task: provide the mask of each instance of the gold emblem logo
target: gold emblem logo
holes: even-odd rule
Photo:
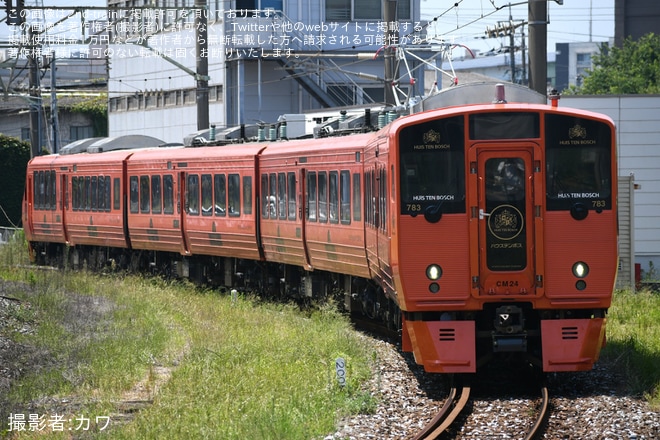
[[[432,129],[427,132],[423,134],[423,142],[426,144],[436,144],[440,142],[441,138],[441,137],[440,133]]]
[[[586,129],[579,124],[576,124],[576,125],[569,129],[569,137],[572,139],[585,139],[587,135],[587,133]]]
[[[515,207],[511,205],[500,205],[492,211],[489,218],[488,225],[491,234],[500,240],[510,240],[518,236],[523,229],[524,223],[522,213]]]
[[[518,220],[516,216],[508,209],[504,209],[499,215],[497,215],[494,221],[494,228],[501,229],[505,228],[509,229],[513,229],[517,228]]]

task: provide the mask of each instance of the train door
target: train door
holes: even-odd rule
[[[22,218],[23,224],[27,239],[30,240],[33,233],[33,216],[34,202],[33,198],[34,194],[34,186],[33,175],[28,171],[26,178],[26,185],[24,191],[23,205],[22,214]]]
[[[477,157],[478,233],[479,249],[478,265],[479,295],[527,295],[534,294],[536,271],[535,220],[534,185],[534,174],[539,171],[539,165],[533,161],[534,146],[517,149],[495,150],[490,144],[487,148],[480,149],[476,145]]]
[[[378,249],[378,232],[379,216],[378,191],[378,183],[377,179],[378,173],[378,168],[375,162],[365,166],[364,177],[364,192],[365,214],[365,237],[367,256],[370,271],[372,277],[380,277],[380,265]]]
[[[61,180],[61,198],[60,202],[61,212],[61,220],[60,224],[62,225],[64,238],[65,242],[69,243],[68,229],[67,220],[67,212],[69,208],[70,198],[69,192],[68,177],[65,173],[60,174]]]
[[[309,215],[307,180],[307,175],[305,167],[299,170],[298,181],[299,181],[297,197],[298,201],[298,214],[297,212],[299,226],[301,233],[301,240],[303,248],[305,269],[308,270],[312,270],[313,268],[310,257],[309,249],[307,241],[307,224],[306,222]]]
[[[190,247],[189,226],[187,222],[187,213],[190,208],[187,193],[187,179],[188,173],[182,171],[178,175],[178,181],[176,187],[178,192],[175,196],[177,203],[177,212],[180,216],[181,233],[183,244],[183,248],[182,252],[185,256],[190,254]]]

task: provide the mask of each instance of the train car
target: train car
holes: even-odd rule
[[[61,194],[58,190],[62,185],[63,178],[57,162],[57,157],[45,156],[39,156],[32,159],[28,168],[22,205],[22,220],[26,239],[31,242],[44,244],[39,248],[30,248],[31,258],[37,260],[46,254],[46,246],[56,247],[67,242],[64,227],[64,202]]]
[[[109,248],[127,248],[129,244],[124,233],[122,188],[123,176],[123,162],[131,153],[125,150],[100,154],[54,155],[33,157],[28,166],[30,174],[27,180],[24,201],[23,222],[27,240],[31,243],[30,249],[34,259],[44,263],[45,259],[62,262],[70,256],[75,264],[81,259],[78,251],[83,245],[98,246]],[[72,254],[65,257],[65,253],[68,248],[73,250]]]
[[[429,111],[396,120],[389,126],[389,170],[392,193],[388,197],[392,226],[390,264],[396,288],[389,294],[396,296],[403,313],[403,345],[428,372],[475,372],[478,365],[496,353],[520,353],[542,366],[544,371],[574,371],[591,369],[604,342],[606,311],[610,305],[617,268],[616,162],[614,124],[604,115],[546,105],[502,103],[456,107]]]
[[[319,270],[370,278],[365,250],[364,233],[361,212],[362,202],[361,183],[364,143],[367,135],[316,140],[296,141],[270,146],[259,157],[262,205],[260,224],[260,232],[266,261],[295,265],[310,270]]]
[[[265,148],[265,144],[247,144],[236,146],[188,148],[166,148],[138,151],[127,162],[128,195],[127,228],[132,247],[143,251],[142,255],[149,260],[139,265],[148,264],[174,271],[181,276],[190,276],[192,270],[196,279],[205,280],[216,276],[210,273],[211,267],[222,273],[217,275],[225,278],[225,266],[229,270],[233,264],[223,258],[255,260],[262,260],[260,241],[257,232],[255,200],[253,184],[256,178],[257,155]],[[192,258],[182,258],[167,254],[172,253]],[[218,257],[214,263],[206,257]]]
[[[69,246],[84,250],[84,259],[95,263],[119,257],[139,268],[150,267],[169,274],[297,298],[340,292],[348,309],[382,321],[401,332],[403,350],[413,352],[416,361],[432,373],[471,373],[494,356],[521,357],[547,371],[579,371],[591,369],[605,340],[606,313],[610,305],[617,269],[616,160],[614,124],[604,115],[541,103],[507,103],[501,99],[489,104],[457,104],[406,115],[372,132],[367,122],[357,135],[353,126],[344,136],[238,143],[190,148],[164,148],[36,158],[28,166],[23,219],[30,247],[37,262],[58,261]]]

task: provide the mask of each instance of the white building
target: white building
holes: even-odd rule
[[[660,130],[658,119],[660,112],[660,95],[592,96],[568,96],[561,98],[560,106],[580,108],[606,114],[613,119],[617,127],[618,162],[619,176],[625,177],[632,175],[637,188],[634,192],[634,200],[632,204],[634,261],[647,275],[651,268],[660,268],[660,150],[659,146]]]
[[[209,123],[218,127],[277,121],[278,116],[322,108],[367,104],[384,101],[384,54],[386,24],[383,20],[382,0],[353,0],[340,2],[331,0],[224,0],[210,3],[208,18],[208,41]],[[163,8],[164,14],[155,18],[128,16],[114,38],[123,44],[111,44],[109,48],[112,53],[109,86],[109,130],[111,136],[127,134],[148,134],[170,142],[181,142],[184,136],[197,131],[196,90],[196,39],[194,14],[184,16],[181,9],[175,9],[167,3]],[[412,48],[421,48],[423,30],[420,26],[420,0],[398,0],[396,42],[403,43]],[[401,83],[402,92],[422,95],[424,88],[423,70],[417,68],[418,76],[412,83],[407,77]],[[420,61],[411,58],[407,61],[411,70],[416,68]],[[110,2],[111,6],[126,6],[126,2]]]

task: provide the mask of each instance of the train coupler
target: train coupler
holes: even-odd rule
[[[523,330],[525,322],[523,309],[516,305],[506,305],[497,308],[495,311],[495,316],[493,324],[495,331],[492,332],[492,338],[493,352],[527,352],[527,332]]]
[[[527,352],[527,334],[525,333],[513,335],[505,335],[493,333],[492,336],[493,352]]]

